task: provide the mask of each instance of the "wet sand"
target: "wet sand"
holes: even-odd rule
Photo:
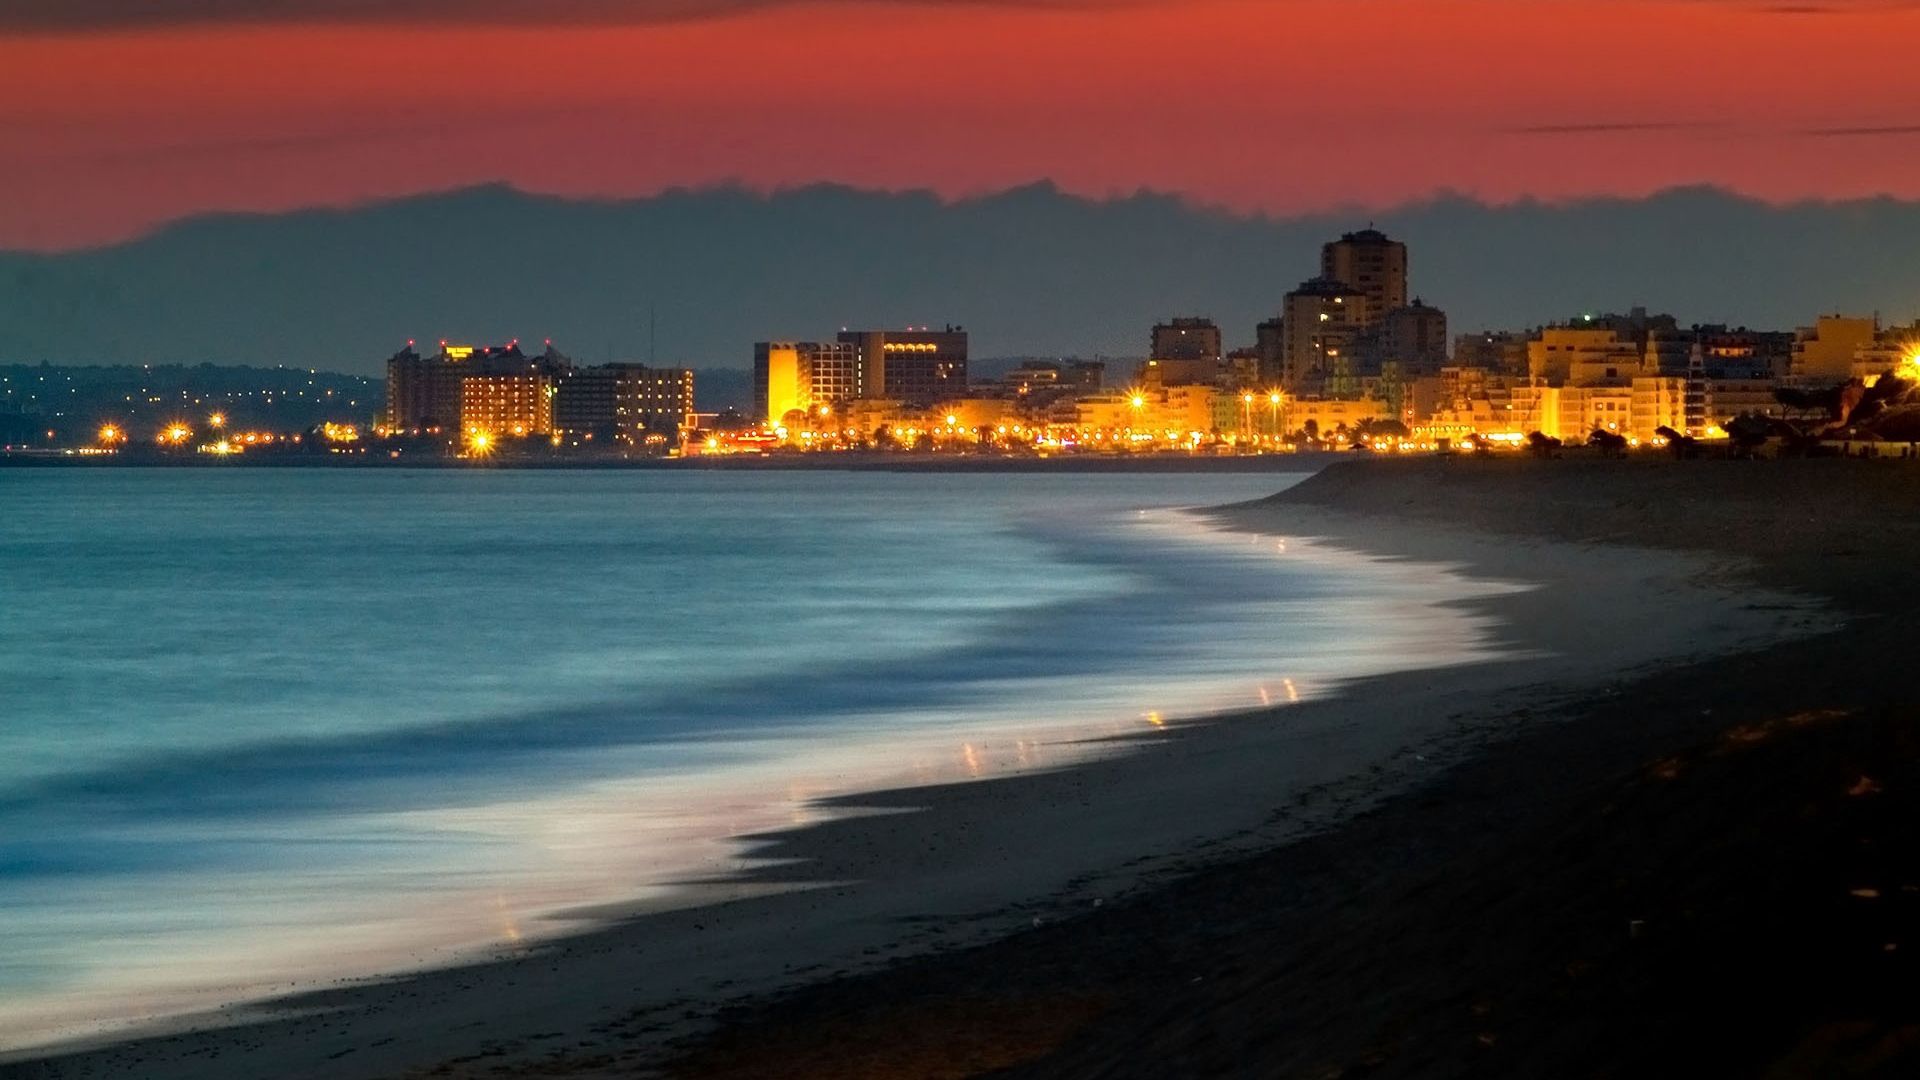
[[[675,1065],[682,1077],[970,1076],[969,1054],[996,1041],[970,1019],[988,1002],[1056,1017],[1008,1044],[995,1077],[1387,1077],[1920,1076],[1920,849],[1920,726],[1909,623],[1920,597],[1920,470],[1869,462],[1692,463],[1567,461],[1356,462],[1238,516],[1257,524],[1300,504],[1335,506],[1368,522],[1464,524],[1524,549],[1544,538],[1603,552],[1621,541],[1730,556],[1744,580],[1830,601],[1849,621],[1826,634],[1664,669],[1568,698],[1545,722],[1518,725],[1484,752],[1339,827],[1250,858],[1212,866],[1108,909],[983,948],[824,986],[747,1010]]]
[[[1770,754],[1810,771],[1820,754],[1776,750],[1806,739],[1858,739],[1873,705],[1841,702],[1828,681],[1871,625],[1869,550],[1916,550],[1914,514],[1873,512],[1874,540],[1836,571],[1826,549],[1862,526],[1801,512],[1796,497],[1842,506],[1836,479],[1915,497],[1920,487],[1862,462],[1775,465],[1451,460],[1343,464],[1281,498],[1228,513],[1236,528],[1329,540],[1386,555],[1452,562],[1543,587],[1479,601],[1525,654],[1509,661],[1366,680],[1336,698],[1158,731],[1137,750],[1058,772],[862,796],[848,803],[917,812],[845,819],[769,838],[764,854],[790,861],[722,889],[805,883],[808,889],[649,915],[493,963],[287,999],[245,1022],[12,1064],[21,1076],[647,1075],[660,1064],[683,1076],[967,1076],[1008,1067],[1048,1075],[1343,1075],[1363,1068],[1414,1075],[1508,1063],[1516,1075],[1594,1072],[1594,1054],[1666,1046],[1655,1006],[1719,1012],[1719,999],[1673,998],[1667,964],[1686,954],[1733,990],[1774,985],[1750,976],[1721,905],[1754,917],[1752,877],[1831,900],[1832,884],[1755,859],[1772,787],[1742,779]],[[1901,909],[1902,884],[1889,880],[1871,900],[1840,888],[1837,913]],[[1835,796],[1848,811],[1898,805],[1898,779],[1869,794]],[[1817,604],[1829,600],[1862,616],[1843,630]],[[1821,847],[1829,861],[1866,849]],[[1621,963],[1655,963],[1658,980]]]

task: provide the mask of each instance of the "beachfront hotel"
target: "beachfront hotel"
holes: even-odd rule
[[[785,341],[757,342],[754,357],[754,415],[773,427],[784,426],[790,413],[826,415],[854,401],[889,401],[907,409],[927,409],[942,402],[966,398],[968,389],[968,335],[963,328],[951,325],[937,331],[926,328],[898,330],[843,330],[833,343]]]
[[[548,342],[543,352],[530,356],[515,341],[495,347],[442,343],[439,352],[424,356],[412,342],[389,359],[383,433],[395,437],[454,436],[470,441],[477,435],[485,446],[505,437],[587,441],[596,438],[639,445],[663,436],[670,440],[694,424],[694,377],[691,370],[622,363],[580,368]]]

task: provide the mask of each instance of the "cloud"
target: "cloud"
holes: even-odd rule
[[[1802,133],[1810,136],[1828,138],[1871,137],[1899,137],[1920,135],[1920,125],[1902,125],[1838,127],[1809,129]]]
[[[206,25],[246,25],[304,23],[348,23],[498,25],[645,24],[721,18],[755,10],[804,4],[809,0],[6,0],[0,3],[0,32],[79,32]],[[909,6],[960,6],[1067,10],[1117,8],[1170,0],[854,0],[861,3]]]
[[[1719,129],[1726,125],[1716,122],[1690,121],[1605,121],[1600,122],[1555,123],[1519,126],[1501,129],[1503,134],[1532,135],[1596,135],[1688,131],[1694,132]]]
[[[652,24],[720,18],[763,9],[800,6],[823,0],[0,0],[0,32],[80,32],[204,25],[245,25],[319,23],[491,25]],[[1045,10],[1094,10],[1180,4],[1192,0],[838,0],[838,2],[891,6],[1010,8]],[[1778,0],[1756,4],[1749,0],[1704,0],[1728,7],[1780,15],[1820,15],[1882,12],[1914,7],[1920,0]],[[1703,0],[1669,0],[1690,5]]]

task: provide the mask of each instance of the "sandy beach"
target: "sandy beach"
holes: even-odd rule
[[[661,912],[627,912],[606,928],[480,965],[304,995],[167,1034],[0,1066],[19,1076],[683,1076],[1260,1075],[1633,1075],[1709,1068],[1723,1075],[1892,1068],[1916,1046],[1900,931],[1920,896],[1913,846],[1899,826],[1919,733],[1904,728],[1903,643],[1884,618],[1912,607],[1902,559],[1913,546],[1919,477],[1868,463],[1437,460],[1343,462],[1275,500],[1219,511],[1220,521],[1256,536],[1313,538],[1384,557],[1454,564],[1479,577],[1533,585],[1472,602],[1501,626],[1510,659],[1364,680],[1335,697],[1159,729],[1126,749],[1059,772],[863,795],[848,804],[913,813],[863,814],[765,838],[771,868],[711,887],[716,904]]]

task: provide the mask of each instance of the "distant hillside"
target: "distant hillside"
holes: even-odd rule
[[[645,356],[701,368],[746,366],[756,338],[827,335],[846,325],[966,324],[984,355],[1141,353],[1150,324],[1175,312],[1212,315],[1242,344],[1288,289],[1315,272],[1320,242],[1370,219],[1411,244],[1415,292],[1450,311],[1456,329],[1525,325],[1586,310],[1645,304],[1692,320],[1790,326],[1834,307],[1912,318],[1920,301],[1920,204],[1884,200],[1772,207],[1706,188],[1670,191],[1647,199],[1494,207],[1452,197],[1387,211],[1280,220],[1232,215],[1156,194],[1092,201],[1040,184],[964,201],[817,186],[766,196],[733,189],[677,191],[637,200],[579,201],[485,187],[337,210],[193,219],[121,246],[63,255],[0,253],[0,361],[281,363],[371,374],[405,339],[552,339],[583,362]]]

